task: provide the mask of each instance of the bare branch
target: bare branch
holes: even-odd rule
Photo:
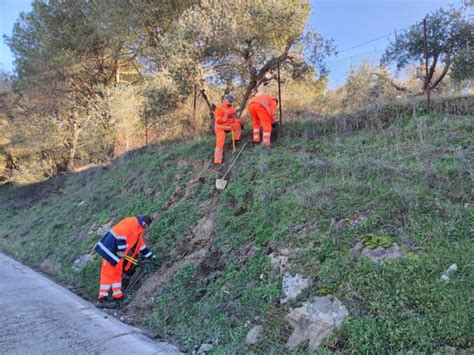
[[[431,90],[435,88],[444,78],[449,70],[450,66],[450,61],[448,60],[447,59],[446,64],[443,70],[443,71],[440,75],[429,88]]]

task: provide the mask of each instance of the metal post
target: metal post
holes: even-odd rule
[[[431,111],[431,105],[430,90],[428,76],[428,54],[427,33],[427,24],[426,17],[423,21],[424,35],[424,46],[425,66],[425,90],[427,98],[428,110]]]
[[[280,75],[280,62],[278,62],[277,67],[277,71],[278,87],[279,113],[280,119],[280,123],[279,136],[281,136],[281,132],[283,127],[282,124],[282,109],[281,98],[281,94]]]

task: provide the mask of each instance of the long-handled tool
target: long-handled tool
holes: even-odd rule
[[[233,152],[237,151],[236,150],[236,148],[235,141],[234,132],[233,127],[231,131],[232,142],[233,148]]]
[[[125,256],[124,259],[128,261],[134,265],[136,265],[134,266],[138,265],[138,263],[137,259],[133,258],[129,256]]]
[[[240,155],[246,146],[247,144],[246,142],[242,147],[238,153],[236,157],[225,173],[222,178],[218,179],[216,179],[216,189],[219,190],[224,190],[228,182],[225,178],[228,174],[232,168],[235,164]]]

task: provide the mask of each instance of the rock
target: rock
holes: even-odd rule
[[[100,235],[103,235],[110,230],[113,224],[114,220],[115,219],[111,219],[110,221],[101,226],[102,227],[97,228],[96,233]]]
[[[294,299],[306,288],[310,285],[310,279],[305,279],[298,273],[294,276],[288,275],[288,274],[284,276],[283,281],[283,291],[286,297],[280,300],[280,303],[283,304],[289,301]]]
[[[274,267],[279,269],[280,273],[284,274],[286,272],[290,269],[290,265],[288,260],[289,258],[290,253],[289,249],[282,249],[281,251],[272,253],[268,255],[272,264]]]
[[[458,270],[458,268],[457,264],[451,264],[446,271],[442,274],[441,279],[442,281],[446,283],[450,281],[450,277],[454,275]]]
[[[263,328],[261,325],[257,325],[259,326],[255,326],[247,333],[246,338],[246,340],[245,340],[247,344],[252,345],[256,344]]]
[[[344,320],[349,314],[347,309],[335,296],[326,296],[322,297],[315,297],[304,303],[302,307],[293,310],[285,316],[285,320],[289,322],[294,329],[285,346],[292,351],[305,341],[309,340],[309,345],[308,349],[311,353],[320,345],[324,338],[329,336],[337,326],[341,325]]]
[[[90,254],[85,254],[78,257],[74,262],[72,266],[72,268],[73,270],[78,272],[82,270],[85,267],[89,260],[91,260],[94,255],[93,253],[88,253]]]
[[[199,349],[197,353],[198,354],[206,354],[206,353],[211,351],[212,350],[214,346],[211,344],[202,344]]]
[[[110,230],[113,225],[114,221],[114,218],[113,218],[101,226],[95,228],[95,226],[92,226],[88,232],[87,234],[89,235],[94,234],[98,234],[102,236],[103,235]]]
[[[348,256],[351,260],[359,257],[361,253],[364,248],[364,245],[360,242],[358,242],[350,251]]]
[[[377,247],[378,248],[373,249],[369,247],[365,247],[361,250],[360,254],[365,256],[375,262],[379,262],[390,259],[394,259],[398,258],[402,256],[400,247],[394,243],[389,248],[385,248],[381,246]],[[351,253],[348,254],[351,255]]]
[[[453,273],[458,271],[458,267],[457,264],[452,264],[452,266],[451,264],[447,270],[448,273]]]
[[[445,275],[447,274],[442,274],[441,279],[443,281],[446,283],[449,282],[450,279],[449,276]]]

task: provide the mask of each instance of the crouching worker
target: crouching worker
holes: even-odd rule
[[[234,141],[237,141],[241,139],[241,127],[242,123],[241,119],[237,119],[235,116],[235,110],[232,105],[235,99],[233,95],[229,94],[224,96],[222,104],[216,108],[214,112],[215,122],[214,130],[215,128],[216,141],[214,157],[214,164],[222,164],[223,160],[225,140],[227,132],[232,132]]]
[[[122,289],[122,277],[124,258],[136,258],[139,252],[146,258],[155,258],[155,256],[147,247],[143,239],[144,230],[153,222],[151,216],[138,216],[136,217],[127,217],[111,228],[96,245],[95,250],[102,258],[99,293],[97,307],[102,308],[114,308],[123,300],[124,296]],[[113,301],[108,303],[107,299],[111,288]]]
[[[259,94],[250,100],[247,108],[249,113],[253,120],[253,140],[254,144],[260,143],[261,135],[261,126],[263,129],[263,145],[267,147],[271,147],[271,137],[272,129],[275,119],[275,113],[278,101],[276,98],[268,94]]]

